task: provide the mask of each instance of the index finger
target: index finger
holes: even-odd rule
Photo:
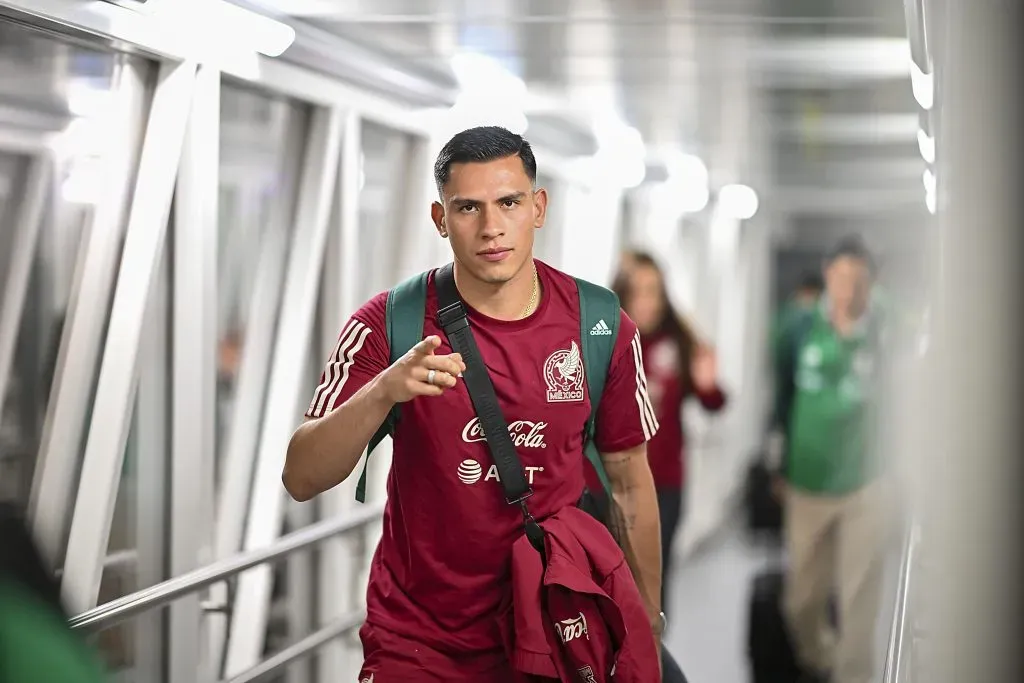
[[[441,341],[438,335],[432,335],[427,337],[415,345],[412,350],[413,353],[421,356],[431,355],[436,348],[440,346]]]

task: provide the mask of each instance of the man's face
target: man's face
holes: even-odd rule
[[[432,205],[432,217],[440,235],[447,233],[456,261],[473,277],[483,282],[498,284],[511,280],[531,258],[535,231],[544,225],[547,197],[545,189],[534,190],[520,158],[514,155],[490,162],[455,164],[451,167],[450,178],[442,189],[442,200]]]
[[[867,264],[861,259],[848,256],[840,256],[829,263],[825,270],[826,288],[830,302],[838,309],[847,313],[858,314],[864,310],[867,304],[871,287],[871,275]]]

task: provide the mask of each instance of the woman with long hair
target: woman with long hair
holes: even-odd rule
[[[647,445],[648,458],[656,487],[661,519],[662,565],[662,607],[667,612],[666,588],[669,582],[674,538],[683,516],[685,504],[685,435],[682,416],[683,402],[690,396],[696,397],[707,411],[719,411],[725,405],[726,397],[718,383],[716,354],[713,349],[701,341],[671,303],[662,270],[651,255],[636,251],[625,254],[613,286],[624,310],[638,327],[649,395],[660,429]],[[596,474],[588,467],[588,489],[595,491],[602,490]]]

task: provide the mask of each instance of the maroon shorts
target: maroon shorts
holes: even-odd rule
[[[440,652],[418,641],[411,640],[366,622],[360,630],[360,636],[363,646],[364,660],[358,679],[359,683],[529,683],[540,680],[515,674],[504,656],[491,653],[454,657]]]

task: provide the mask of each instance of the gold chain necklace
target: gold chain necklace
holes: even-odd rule
[[[532,293],[529,301],[527,305],[524,309],[520,317],[521,319],[527,317],[532,313],[537,301],[539,286],[539,278],[536,269],[534,268]]]

